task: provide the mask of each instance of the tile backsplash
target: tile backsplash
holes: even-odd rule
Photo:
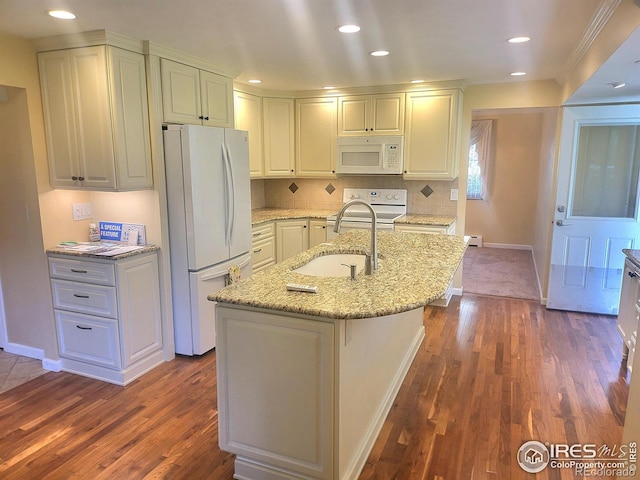
[[[336,210],[342,205],[342,197],[344,188],[402,188],[408,190],[408,213],[457,216],[457,201],[450,201],[450,190],[458,187],[458,180],[448,181],[427,181],[405,180],[400,176],[379,175],[381,176],[352,176],[329,179],[290,178],[284,179],[251,180],[252,208],[290,208]]]

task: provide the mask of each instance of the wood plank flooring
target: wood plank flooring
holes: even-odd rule
[[[546,310],[538,302],[467,295],[455,298],[447,309],[428,307],[425,311],[426,336],[361,475],[361,480],[573,478],[570,471],[548,469],[536,475],[524,473],[517,464],[515,455],[523,441],[620,444],[628,389],[626,371],[621,368],[621,341],[615,329],[615,318]],[[232,479],[234,457],[217,449],[215,352],[199,358],[180,358],[162,365],[125,388],[69,374],[51,372],[0,395],[0,478],[5,479]]]

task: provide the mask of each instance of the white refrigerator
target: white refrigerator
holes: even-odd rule
[[[231,268],[239,268],[243,279],[251,274],[251,206],[247,131],[189,125],[163,125],[167,193],[175,344],[176,354],[201,355],[215,347],[215,303],[207,300],[208,295],[226,286]]]

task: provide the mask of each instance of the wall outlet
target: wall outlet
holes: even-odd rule
[[[88,219],[92,218],[91,205],[90,203],[81,203],[77,204],[72,204],[73,221],[76,221]]]
[[[451,189],[450,194],[450,200],[455,201],[459,200],[458,199],[458,189]]]

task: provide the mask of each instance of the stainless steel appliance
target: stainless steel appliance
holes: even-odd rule
[[[343,204],[356,199],[365,201],[371,205],[376,214],[377,220],[376,226],[378,231],[393,230],[393,222],[407,213],[407,189],[365,189],[345,188],[343,194]],[[354,205],[344,213],[341,225],[340,233],[355,229],[371,229],[371,216],[369,210],[363,205]],[[333,232],[336,221],[337,214],[327,216],[327,239],[335,238],[338,234]]]
[[[403,136],[363,136],[361,137],[339,137],[337,141],[337,156],[336,173],[340,175],[349,174],[367,175],[378,174],[401,174],[403,170]]]
[[[251,275],[251,219],[249,166],[247,132],[221,128],[187,125],[164,125],[164,139],[169,227],[175,344],[176,353],[188,355],[202,354],[215,347],[215,303],[207,301],[207,295],[223,288],[240,271],[241,276]]]

